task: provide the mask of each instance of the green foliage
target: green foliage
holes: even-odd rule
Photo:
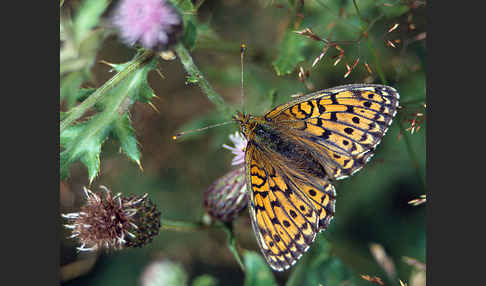
[[[191,0],[183,0],[181,1],[172,1],[173,4],[181,10],[184,24],[184,34],[182,38],[182,41],[187,49],[192,50],[195,45],[198,33],[197,27],[198,25],[197,19],[195,16],[197,12]]]
[[[303,41],[302,36],[299,35],[292,30],[288,30],[285,34],[283,41],[282,41],[277,59],[273,62],[273,66],[278,76],[285,75],[292,73],[295,69],[299,63],[303,62],[305,59],[303,52],[303,50],[307,43],[307,41]]]
[[[69,169],[71,164],[79,160],[88,168],[89,179],[91,183],[100,171],[100,158],[101,148],[104,142],[110,137],[116,139],[120,142],[121,151],[139,165],[141,156],[137,143],[133,129],[130,124],[129,114],[126,112],[135,101],[148,102],[155,96],[147,81],[147,74],[156,67],[156,59],[152,59],[149,63],[124,78],[115,86],[107,91],[97,105],[101,111],[83,122],[76,124],[70,126],[60,134],[60,144],[63,149],[60,155],[60,162],[61,178],[64,179],[69,175]],[[121,73],[130,67],[136,59],[127,63],[121,64],[112,64],[113,69]],[[85,93],[79,92],[85,96]]]
[[[191,284],[191,286],[217,286],[218,284],[218,280],[213,277],[209,275],[205,274],[206,275],[197,276]]]
[[[73,27],[74,29],[74,38],[75,42],[79,43],[84,40],[95,26],[99,23],[100,17],[111,1],[105,0],[87,0],[82,3],[79,12],[74,19]]]
[[[277,286],[275,279],[271,270],[261,255],[251,251],[247,251],[244,255],[244,262],[246,271],[245,274],[245,279],[244,286]]]
[[[323,236],[319,236],[314,243],[311,250],[301,260],[294,268],[286,286],[315,285],[339,285],[347,280],[349,284],[345,284],[351,286],[352,273],[344,263],[337,257],[330,253],[331,248],[329,242],[324,239]]]

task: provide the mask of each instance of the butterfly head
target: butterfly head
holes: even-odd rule
[[[233,120],[237,123],[238,123],[240,128],[240,132],[248,139],[249,135],[255,127],[256,126],[256,122],[254,121],[252,116],[238,111],[236,115],[233,116]]]

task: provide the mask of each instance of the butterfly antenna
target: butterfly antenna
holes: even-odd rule
[[[240,50],[240,55],[241,73],[241,93],[242,103],[242,107],[244,114],[246,111],[245,105],[244,86],[244,70],[243,65],[244,53],[246,49],[246,45],[244,44],[242,44]]]
[[[234,123],[234,121],[227,121],[225,122],[224,122],[208,126],[196,129],[190,130],[185,131],[178,133],[171,138],[174,140],[175,140],[186,134],[202,131],[208,129],[225,125],[232,123]]]

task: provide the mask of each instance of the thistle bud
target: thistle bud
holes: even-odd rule
[[[152,241],[153,237],[159,234],[160,225],[160,213],[149,199],[147,194],[140,196],[135,195],[128,197],[122,196],[121,192],[114,196],[108,188],[101,186],[103,194],[95,193],[85,187],[84,190],[87,200],[85,205],[81,207],[80,211],[76,213],[62,214],[70,223],[65,225],[65,227],[72,230],[72,234],[70,238],[77,238],[82,245],[76,249],[82,251],[94,251],[102,248],[107,249],[119,250],[125,247],[140,247]]]
[[[206,191],[204,195],[204,206],[208,213],[213,217],[223,221],[233,221],[240,212],[247,206],[248,199],[246,193],[245,170],[245,166],[241,166],[238,168],[233,170],[215,181]]]

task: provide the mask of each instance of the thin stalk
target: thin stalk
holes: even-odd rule
[[[229,113],[229,109],[225,103],[222,97],[214,90],[210,84],[203,75],[195,64],[190,54],[187,50],[182,43],[178,43],[174,48],[179,58],[187,73],[194,79],[195,79],[203,92],[214,105],[221,111],[225,113]]]
[[[123,70],[119,72],[106,82],[85,100],[80,104],[67,112],[65,114],[64,120],[61,121],[60,126],[60,131],[61,133],[69,126],[83,115],[98,102],[100,101],[107,92],[119,83],[133,72],[149,62],[149,61],[155,54],[151,51],[145,51],[135,60],[128,66]]]
[[[221,223],[220,227],[226,232],[227,236],[227,241],[228,247],[238,263],[240,267],[244,272],[245,270],[244,264],[238,251],[236,243],[236,239],[235,237],[232,229]]]
[[[178,231],[189,232],[202,230],[207,229],[213,227],[222,229],[226,233],[227,237],[227,245],[239,265],[243,271],[245,270],[243,262],[237,248],[236,239],[232,230],[231,226],[228,226],[223,223],[219,222],[215,224],[210,223],[208,224],[202,221],[198,222],[188,222],[171,220],[163,219],[161,228],[161,230]]]
[[[209,227],[201,222],[187,222],[171,220],[163,219],[161,228],[161,230],[183,231],[196,231],[207,228],[207,227]]]
[[[363,18],[361,14],[358,6],[356,2],[356,0],[353,0],[353,3],[354,5],[358,16],[362,22],[366,22],[364,18]]]

